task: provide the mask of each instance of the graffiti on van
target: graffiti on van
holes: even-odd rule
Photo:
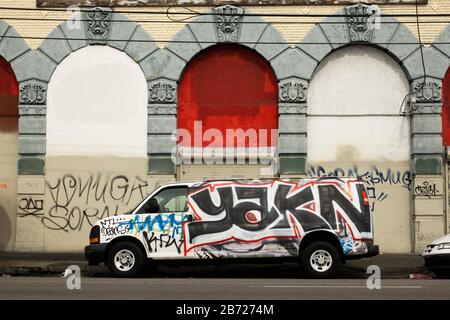
[[[344,251],[350,251],[357,245],[359,240],[371,232],[371,223],[367,195],[363,199],[364,184],[359,180],[344,180],[336,178],[322,178],[324,179],[291,181],[283,180],[276,180],[268,182],[241,183],[237,182],[220,182],[206,183],[190,193],[188,203],[190,210],[195,216],[194,221],[186,224],[185,229],[185,255],[194,248],[205,246],[227,246],[226,251],[233,251],[233,246],[238,250],[245,248],[251,250],[273,242],[283,244],[283,239],[292,244],[291,238],[302,238],[307,232],[317,229],[327,230],[338,234],[342,239],[346,239]],[[221,250],[216,247],[216,252]]]
[[[123,215],[103,219],[98,223],[103,241],[110,241],[116,237],[127,235],[141,240],[149,254],[194,257],[202,259],[228,257],[252,256],[256,253],[260,256],[297,256],[299,241],[307,233],[314,230],[326,230],[339,236],[339,240],[345,254],[364,252],[364,238],[371,238],[371,221],[368,197],[363,181],[355,179],[325,178],[320,179],[253,181],[220,181],[196,184],[192,187],[187,198],[188,212],[183,212]]]

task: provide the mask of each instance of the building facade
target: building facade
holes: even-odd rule
[[[374,16],[371,4],[257,6],[250,3],[194,8],[195,12],[177,6],[166,14],[167,7],[105,7],[83,8],[81,12],[54,11],[51,1],[0,1],[0,162],[0,251],[80,251],[86,243],[90,226],[98,219],[131,209],[158,185],[170,181],[220,178],[358,176],[366,181],[374,215],[375,237],[383,252],[420,252],[429,241],[449,231],[447,147],[448,143],[450,67],[450,24],[438,17],[419,17],[427,22],[420,25],[423,44],[419,42],[415,17],[394,17],[398,14],[415,14],[414,1],[392,5],[378,0],[381,16]],[[450,5],[440,0],[419,4],[420,13],[450,13]],[[74,1],[55,1],[55,5],[69,5]],[[289,12],[303,16],[288,16]]]

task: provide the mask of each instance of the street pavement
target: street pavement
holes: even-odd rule
[[[112,277],[105,266],[88,266],[82,255],[78,253],[57,254],[17,253],[0,253],[0,299],[165,299],[169,300],[214,299],[254,300],[265,299],[402,299],[450,299],[450,279],[437,279],[424,268],[423,258],[419,255],[411,254],[382,254],[371,258],[349,261],[342,267],[333,279],[320,280],[306,279],[296,263],[262,264],[200,265],[181,266],[171,265],[161,265],[156,273],[133,279],[121,279]],[[66,285],[67,279],[63,278],[64,270],[71,265],[78,265],[81,270],[81,290],[69,290]],[[372,265],[379,266],[381,273],[380,289],[368,289],[366,283],[369,276],[366,269]]]
[[[66,279],[59,277],[1,277],[0,282],[0,299],[119,299],[144,299],[177,300],[181,301],[198,299],[205,300],[260,300],[337,299],[341,300],[362,299],[429,299],[433,300],[450,299],[450,280],[420,280],[398,279],[381,279],[381,289],[368,289],[364,279],[332,279],[322,280],[300,279],[253,279],[245,278],[241,279],[231,278],[148,278],[126,279],[82,277],[80,290],[69,290],[66,286]]]
[[[81,253],[14,253],[0,252],[0,275],[23,276],[44,275],[59,275],[70,265],[76,265],[80,267],[82,274],[86,276],[105,277],[109,276],[108,269],[104,266],[89,266]],[[299,270],[298,264],[294,263],[264,264],[253,264],[209,265],[174,266],[164,265],[159,267],[156,277],[166,277],[231,278],[299,278],[303,277]],[[420,255],[412,254],[381,254],[374,257],[364,259],[347,261],[337,273],[336,278],[355,279],[367,279],[367,267],[371,265],[380,266],[382,278],[397,279],[407,279],[410,274],[426,272],[423,259]]]

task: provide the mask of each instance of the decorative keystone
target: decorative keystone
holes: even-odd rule
[[[177,87],[176,82],[169,80],[163,79],[165,80],[158,80],[149,84],[149,104],[172,104],[176,103],[177,93]]]
[[[367,5],[361,4],[356,4],[345,8],[345,12],[347,16],[347,22],[349,33],[350,41],[355,42],[371,42],[373,34],[373,28],[370,27],[369,19],[372,14],[372,7]]]
[[[30,80],[20,84],[19,89],[19,104],[24,105],[46,105],[46,97],[47,85],[46,83],[34,80]]]
[[[111,24],[111,11],[98,7],[84,13],[84,16],[86,28],[87,40],[90,45],[106,45],[109,36]]]
[[[307,98],[307,90],[308,86],[306,82],[298,79],[287,79],[289,80],[284,80],[280,82],[279,87],[279,102],[284,103],[299,103],[306,102]]]
[[[213,9],[214,19],[216,27],[218,42],[238,42],[241,26],[242,16],[244,12],[244,9],[230,5],[226,5],[214,8]]]

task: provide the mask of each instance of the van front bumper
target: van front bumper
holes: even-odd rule
[[[371,257],[375,256],[379,254],[379,246],[377,245],[369,244],[365,244],[365,252],[363,253],[358,252],[354,254],[349,254],[345,255],[345,260],[353,260],[358,259]]]
[[[85,253],[85,257],[88,261],[89,266],[90,265],[97,265],[102,262],[105,262],[106,258],[106,252],[107,244],[92,244],[87,246],[86,246],[84,251]]]

